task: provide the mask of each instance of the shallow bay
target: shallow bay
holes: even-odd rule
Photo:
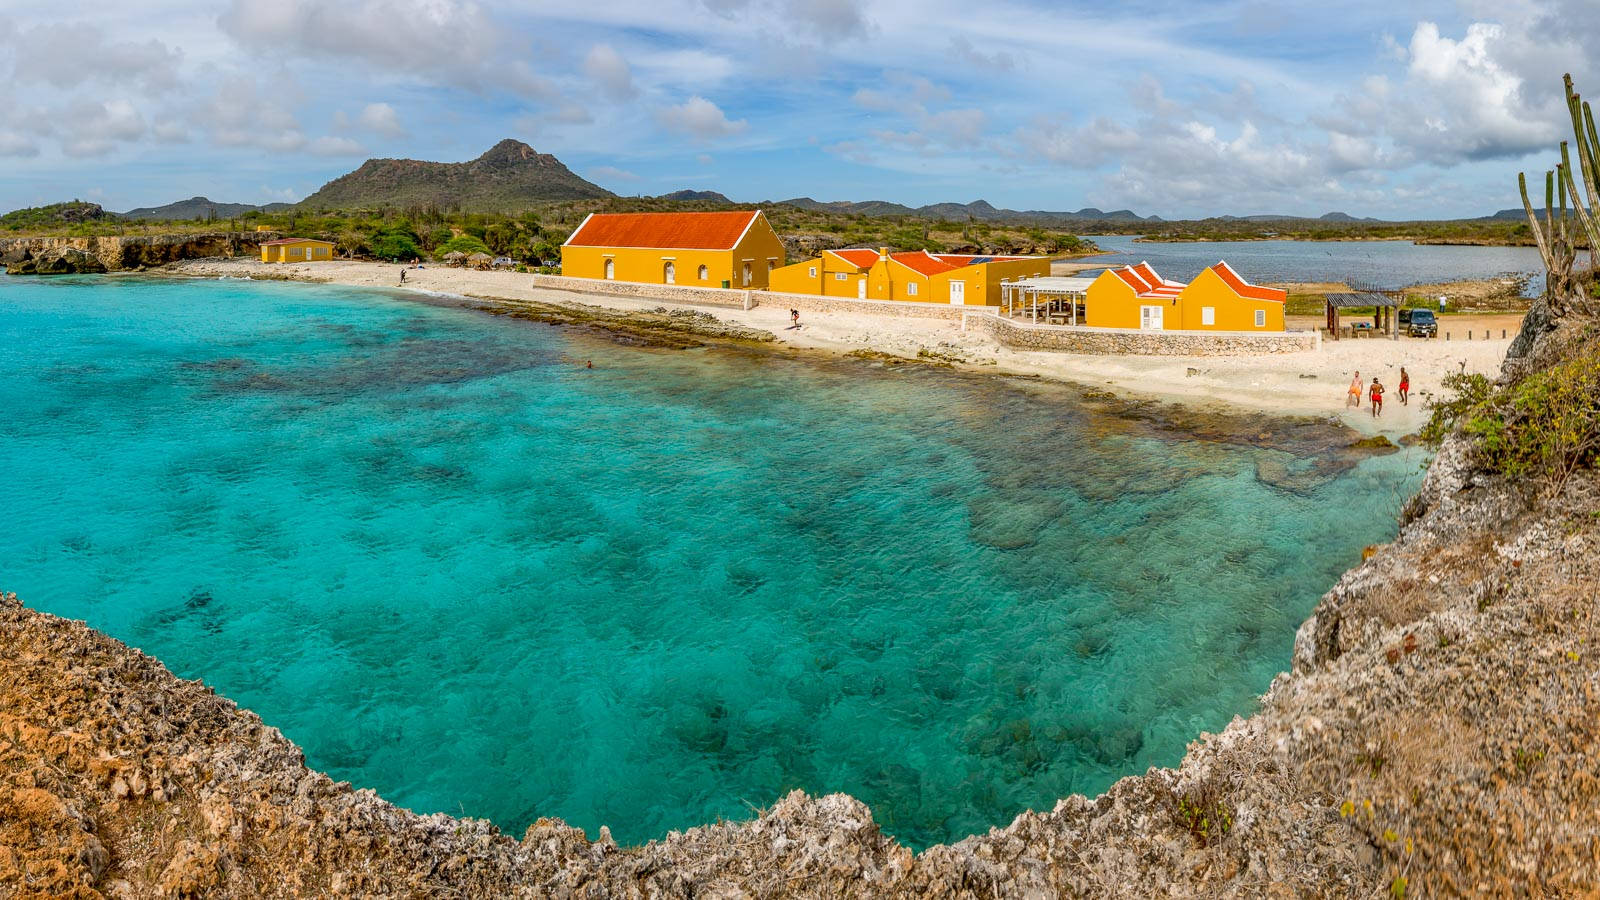
[[[1258,464],[1309,466],[1278,451],[1152,434],[1062,392],[934,369],[793,358],[755,349],[639,350],[528,323],[361,290],[300,284],[76,278],[0,281],[0,504],[0,585],[40,609],[85,620],[258,712],[307,750],[308,763],[414,809],[486,816],[514,833],[544,815],[635,843],[772,802],[786,790],[847,791],[868,803],[886,830],[914,846],[958,838],[1182,756],[1186,742],[1244,712],[1287,661],[1295,627],[1364,545],[1387,539],[1421,460],[1410,453],[1369,460],[1331,480],[1290,492],[1257,479]]]

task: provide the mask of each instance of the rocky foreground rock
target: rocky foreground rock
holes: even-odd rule
[[[181,260],[214,257],[230,257],[258,252],[261,242],[282,236],[272,232],[212,232],[187,234],[74,237],[34,237],[0,238],[0,262],[11,275],[58,274],[84,274],[152,268]]]
[[[0,600],[0,897],[362,897],[1277,896],[1590,895],[1600,887],[1600,483],[1592,470],[1575,474],[1553,495],[1535,495],[1474,470],[1465,444],[1455,439],[1436,458],[1397,538],[1344,576],[1300,629],[1290,670],[1276,678],[1256,714],[1196,740],[1180,766],[1122,780],[1099,798],[1070,797],[1001,828],[916,855],[879,832],[866,806],[846,796],[789,795],[749,822],[707,825],[629,849],[546,818],[517,839],[480,820],[417,815],[306,768],[300,751],[255,715],[87,626],[28,610],[12,596]],[[1539,365],[1590,324],[1541,316],[1512,365]]]

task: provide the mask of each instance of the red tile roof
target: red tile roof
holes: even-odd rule
[[[264,242],[259,246],[269,246],[310,242],[315,243],[328,244],[332,245],[332,242],[319,239],[305,238],[284,238]]]
[[[568,239],[565,246],[674,249],[732,250],[761,212],[745,211],[592,214]]]
[[[1186,285],[1162,279],[1147,262],[1142,262],[1136,266],[1126,266],[1120,269],[1111,270],[1113,274],[1133,289],[1139,298],[1168,298],[1178,296]]]
[[[852,248],[854,249],[833,250],[829,252],[860,269],[868,269],[875,264],[879,257],[878,251],[862,248]]]
[[[998,262],[1022,260],[1031,258],[1023,256],[990,256],[966,254],[931,254],[935,259],[957,267],[963,267],[983,262]]]
[[[922,275],[929,276],[953,270],[960,267],[939,260],[925,251],[890,254],[891,258]]]
[[[1280,302],[1286,302],[1287,293],[1285,290],[1260,287],[1249,283],[1224,261],[1219,261],[1219,263],[1210,267],[1232,289],[1242,297],[1253,299]]]

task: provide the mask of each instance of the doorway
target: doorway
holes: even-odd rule
[[[953,280],[949,282],[950,292],[948,301],[953,305],[964,305],[964,290],[965,286],[964,282]]]
[[[664,263],[664,284],[675,284],[675,265],[671,260]]]
[[[1140,328],[1147,330],[1160,330],[1164,329],[1163,320],[1163,306],[1141,306],[1140,323]]]

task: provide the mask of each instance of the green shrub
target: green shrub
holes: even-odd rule
[[[421,256],[421,251],[414,235],[406,231],[395,231],[376,232],[368,241],[371,254],[379,259],[394,260],[408,260]]]
[[[435,255],[439,257],[451,252],[461,252],[470,255],[474,253],[490,253],[489,248],[479,239],[469,234],[462,234],[451,238],[438,246],[435,251]]]
[[[1515,480],[1538,482],[1549,488],[1558,488],[1575,470],[1600,462],[1600,341],[1591,340],[1561,363],[1528,375],[1510,386],[1494,386],[1482,375],[1456,375],[1447,377],[1443,383],[1454,395],[1433,404],[1429,421],[1418,436],[1434,447],[1458,427],[1472,439],[1474,457],[1485,469]]]

